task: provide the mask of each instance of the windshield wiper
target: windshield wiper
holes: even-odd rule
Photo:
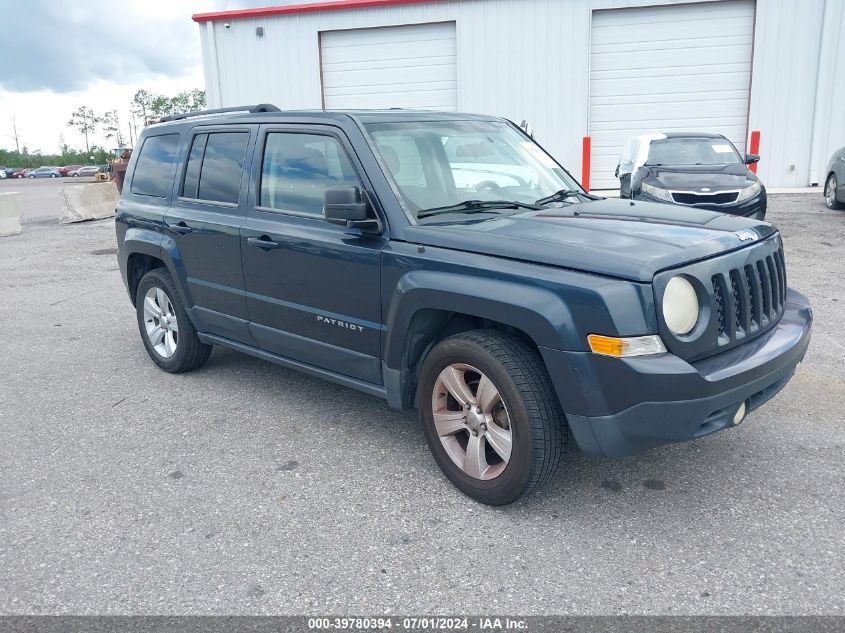
[[[542,205],[557,201],[562,203],[571,197],[584,197],[591,200],[599,200],[601,198],[580,190],[570,189],[562,189],[546,197],[538,199],[535,203],[537,205]]]
[[[495,201],[468,200],[457,204],[431,208],[421,210],[417,215],[417,219],[452,213],[472,214],[477,213],[494,213],[500,209],[518,209],[523,208],[533,210],[540,210],[540,206],[520,202],[503,200]]]

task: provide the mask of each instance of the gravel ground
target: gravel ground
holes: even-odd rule
[[[784,234],[790,285],[810,296],[817,319],[808,356],[784,391],[735,430],[620,461],[591,459],[572,451],[554,482],[525,502],[499,509],[478,505],[456,491],[439,472],[428,453],[415,414],[392,411],[380,400],[229,351],[216,350],[208,364],[193,374],[174,376],[159,371],[147,358],[117,269],[111,221],[62,226],[43,223],[26,226],[22,235],[0,239],[0,348],[3,362],[0,401],[0,614],[392,613],[647,614],[842,614],[845,609],[844,427],[845,213],[826,211],[819,196],[771,197],[770,218]]]

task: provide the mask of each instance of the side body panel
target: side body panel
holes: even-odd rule
[[[168,262],[186,289],[186,299],[192,319],[198,330],[230,338],[250,344],[254,342],[249,333],[243,273],[241,264],[240,229],[246,215],[248,174],[258,125],[228,125],[224,126],[195,126],[184,138],[179,155],[179,167],[175,176],[173,200],[165,217],[165,237],[162,243]],[[180,196],[192,140],[199,134],[215,132],[250,132],[250,139],[247,146],[238,203],[227,204],[189,198]]]
[[[375,200],[372,188],[346,134],[336,126],[290,123],[262,126],[253,166],[249,196],[249,212],[240,232],[247,305],[252,336],[262,350],[373,384],[382,384],[380,359],[382,322],[380,299],[380,253],[388,239],[387,233],[374,234],[329,223],[320,215],[282,211],[258,206],[263,144],[267,134],[309,134],[329,137],[339,142],[349,155],[364,190]]]

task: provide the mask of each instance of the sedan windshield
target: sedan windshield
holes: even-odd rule
[[[455,121],[384,123],[366,125],[405,205],[414,219],[445,215],[475,217],[488,211],[492,216],[504,213],[519,213],[536,206],[538,200],[551,196],[562,190],[582,191],[574,179],[537,145],[504,121]]]
[[[742,160],[732,144],[723,138],[707,138],[676,137],[670,138],[651,140],[646,165],[712,165],[741,164]]]

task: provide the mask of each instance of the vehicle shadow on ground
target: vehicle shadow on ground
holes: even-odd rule
[[[690,506],[713,504],[715,489],[724,493],[724,481],[728,473],[748,468],[748,456],[753,447],[740,445],[730,435],[736,431],[729,431],[688,443],[660,447],[637,456],[621,459],[596,458],[582,455],[570,434],[561,465],[555,477],[533,495],[511,506],[489,509],[494,512],[546,514],[549,519],[558,518],[561,507],[565,504],[567,515],[595,513],[597,503],[607,506],[604,511],[619,507],[630,518],[637,515],[636,506],[641,505],[642,516],[648,518],[656,502],[671,515],[673,504],[681,499],[677,513],[688,513]],[[409,454],[424,463],[431,478],[442,479],[442,475],[429,454],[415,411],[396,411],[378,398],[232,351],[216,348],[209,363],[196,373],[208,377],[212,374],[230,374],[248,381],[255,398],[282,401],[295,396],[302,406],[322,410],[324,414],[308,422],[324,432],[338,419],[356,415],[362,419],[355,432],[371,435],[374,442],[388,434],[397,438],[387,455],[373,459],[396,460],[409,459]],[[468,505],[483,507],[449,486],[449,491]]]

